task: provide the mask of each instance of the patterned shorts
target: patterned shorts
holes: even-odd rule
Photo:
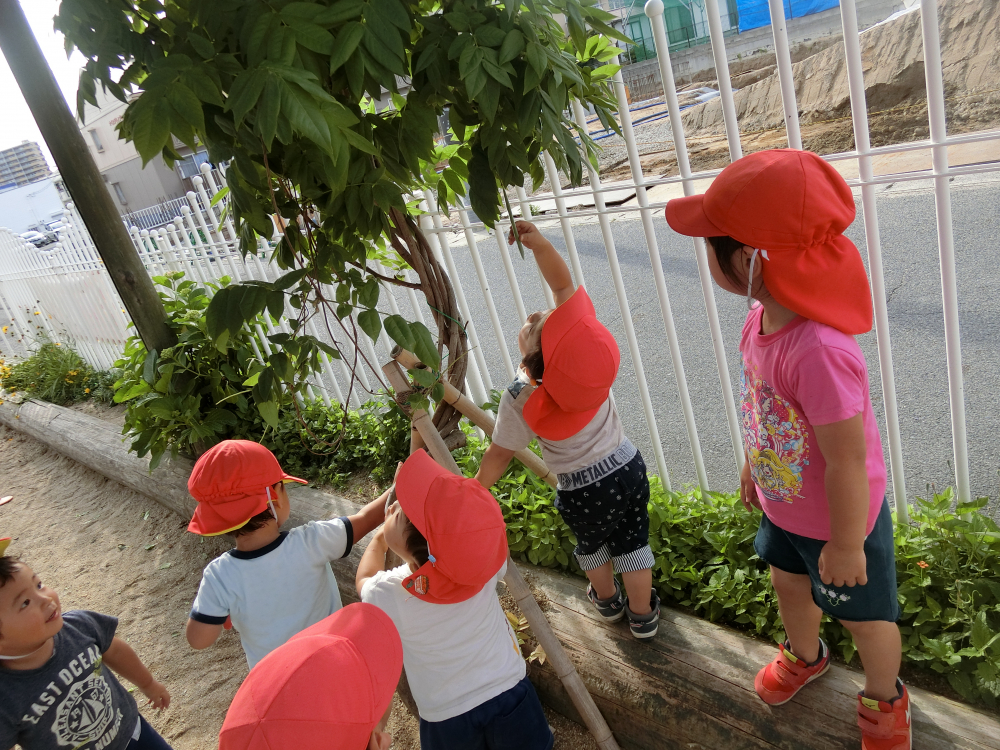
[[[572,490],[558,490],[554,504],[579,541],[573,553],[584,570],[591,570],[613,560],[617,571],[621,573],[652,568],[655,561],[648,543],[649,522],[648,507],[650,492],[645,463],[637,450],[634,457],[623,466],[592,483]]]

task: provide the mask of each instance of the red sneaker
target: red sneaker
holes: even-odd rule
[[[787,642],[779,645],[779,655],[769,664],[760,670],[755,679],[755,690],[762,700],[771,705],[781,705],[789,701],[800,689],[826,672],[830,665],[830,656],[828,646],[820,638],[820,658],[812,664],[808,664],[793,654],[788,647]]]
[[[858,695],[858,724],[862,732],[862,750],[912,750],[910,707],[908,693],[901,681],[897,681],[899,688],[899,696],[891,702],[880,701],[864,697],[863,693]]]

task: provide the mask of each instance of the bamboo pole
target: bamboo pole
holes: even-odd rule
[[[601,750],[619,750],[619,747],[602,715],[560,642],[550,626],[516,564],[508,554],[505,584],[529,624],[532,632]],[[413,409],[412,420],[431,455],[440,465],[458,475],[462,473],[426,411],[422,409]],[[395,360],[383,366],[383,372],[398,395],[406,393],[412,389],[399,362]],[[489,424],[492,433],[492,419],[483,413]],[[412,361],[419,363],[414,356]],[[457,399],[454,405],[458,408]]]

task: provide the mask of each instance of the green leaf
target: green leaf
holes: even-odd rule
[[[513,29],[507,33],[500,49],[498,61],[502,65],[519,57],[525,46],[525,41],[523,36],[517,29]]]
[[[380,315],[376,310],[370,309],[362,311],[358,315],[358,322],[363,331],[374,341],[377,341],[382,329],[382,325]]]
[[[360,22],[349,22],[341,29],[337,36],[333,52],[330,58],[329,70],[331,74],[341,67],[354,53],[364,36],[365,28]]]
[[[175,82],[167,91],[167,99],[176,112],[199,133],[204,133],[205,129],[204,115],[201,102],[191,89],[179,82]]]
[[[528,60],[530,66],[537,74],[539,81],[548,67],[548,58],[544,48],[540,45],[531,41],[527,46],[526,52]]]
[[[439,402],[443,400],[445,393],[445,388],[443,383],[439,382],[433,386],[431,393],[431,399],[435,401],[435,402]]]
[[[258,110],[255,126],[255,130],[264,142],[266,148],[270,150],[276,133],[281,104],[281,89],[282,83],[275,76],[268,76],[263,91]]]
[[[186,40],[191,44],[197,54],[206,60],[215,56],[216,51],[212,43],[203,37],[197,34],[189,33]]]
[[[498,191],[496,179],[491,169],[487,155],[478,143],[472,150],[472,154],[469,164],[469,194],[473,209],[476,214],[491,229],[499,218],[499,214],[497,202]]]
[[[332,34],[320,26],[310,22],[293,18],[284,19],[293,31],[297,42],[308,49],[323,55],[329,55],[333,51],[335,40]]]
[[[282,107],[293,129],[312,142],[331,157],[335,156],[329,126],[321,111],[317,108],[315,100],[295,85],[287,85],[283,88],[281,97]]]
[[[424,324],[417,322],[411,322],[410,327],[414,340],[414,345],[412,351],[419,359],[421,362],[430,367],[436,369],[440,367],[440,355],[430,332]]]
[[[392,340],[402,348],[408,351],[412,352],[415,345],[415,338],[409,323],[405,319],[398,315],[389,315],[383,322],[386,332]]]
[[[414,382],[423,387],[430,387],[437,383],[439,379],[435,372],[429,369],[418,368],[408,370],[408,373]]]
[[[477,42],[481,45],[488,47],[496,47],[501,45],[506,41],[506,36],[502,30],[496,26],[490,25],[483,25],[476,28],[474,35]]]
[[[278,417],[279,411],[279,404],[275,401],[257,402],[257,409],[267,425],[273,429],[277,429],[279,425],[279,421]]]
[[[312,3],[297,3],[293,5],[308,5],[311,9],[313,22],[323,26],[331,26],[360,17],[367,4],[361,0],[339,0],[326,9],[317,12],[317,6]]]
[[[263,70],[255,69],[240,74],[235,80],[229,91],[229,96],[226,102],[226,109],[232,112],[237,124],[241,122],[245,116],[256,104],[262,93],[267,77]]]
[[[397,0],[371,0],[373,10],[403,32],[409,33],[411,28],[411,23],[409,14],[405,6]]]
[[[148,104],[140,109],[138,105],[147,94],[143,94],[135,104],[136,108],[135,118],[132,130],[132,136],[136,147],[143,159],[144,165],[160,153],[169,140],[171,125],[171,108],[165,99],[150,100]]]
[[[157,350],[153,349],[148,352],[145,359],[142,376],[144,381],[151,386],[157,381],[157,372],[158,354]]]

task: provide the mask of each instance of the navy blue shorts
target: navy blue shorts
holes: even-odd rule
[[[827,614],[839,620],[856,621],[883,621],[896,622],[900,616],[897,589],[892,520],[888,502],[884,499],[873,530],[865,540],[864,548],[867,564],[868,584],[849,587],[835,587],[821,582],[818,566],[819,556],[826,542],[784,531],[763,515],[754,543],[758,556],[768,564],[785,572],[810,577],[814,602]]]
[[[420,719],[419,726],[421,750],[552,750],[554,739],[538,697],[526,676],[514,687],[462,714],[439,722],[430,722]]]
[[[576,537],[577,543],[574,554],[583,570],[592,570],[613,560],[615,569],[620,573],[652,568],[656,561],[648,544],[649,526],[648,505],[650,497],[650,489],[644,460],[637,450],[631,460],[611,473],[594,482],[575,489],[557,491],[555,506]]]
[[[141,728],[139,738],[135,740],[130,739],[128,744],[125,750],[172,750],[170,746],[140,714],[139,719]]]

